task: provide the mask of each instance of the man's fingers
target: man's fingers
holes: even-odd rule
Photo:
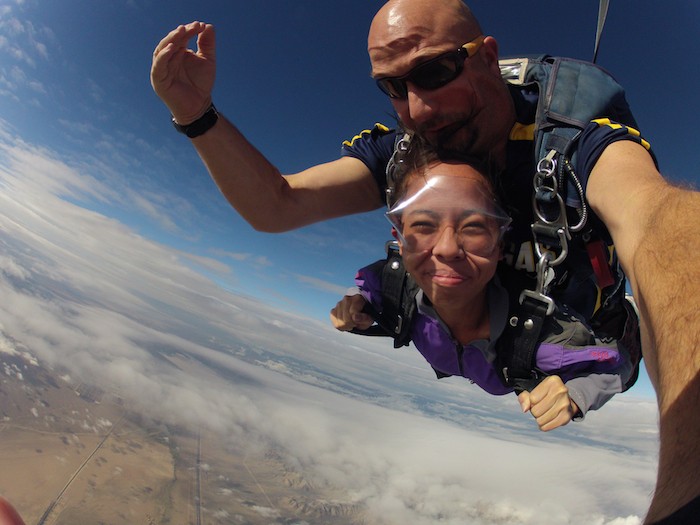
[[[189,39],[196,34],[199,26],[197,21],[187,25],[180,25],[159,42],[154,51],[151,72],[151,83],[154,88],[160,87],[160,84],[168,82],[168,78],[173,76],[174,72],[171,69],[171,64],[174,57],[180,52],[186,51]]]
[[[205,24],[201,22],[192,22],[186,25],[181,25],[171,31],[159,42],[154,51],[154,57],[158,55],[168,46],[172,44],[176,48],[185,48],[187,45],[191,38],[203,32],[207,27],[211,28],[211,32],[213,33],[213,26]]]
[[[203,24],[204,26],[201,32],[199,33],[197,41],[198,53],[210,60],[215,60],[215,35],[214,26],[210,24]]]
[[[154,51],[154,57],[160,55],[165,48],[169,46],[174,47],[181,47],[187,43],[188,38],[185,38],[187,31],[185,26],[181,25],[170,32],[159,42]],[[184,44],[182,43],[184,38]]]

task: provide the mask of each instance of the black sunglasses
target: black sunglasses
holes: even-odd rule
[[[400,99],[406,99],[408,94],[407,81],[421,89],[428,90],[438,89],[452,81],[462,72],[466,59],[471,57],[478,51],[484,40],[484,36],[482,35],[472,41],[465,44],[455,51],[445,53],[416,66],[405,75],[398,77],[384,77],[376,80],[378,87],[391,98]]]

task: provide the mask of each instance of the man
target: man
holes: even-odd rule
[[[647,520],[651,524],[692,501],[700,507],[700,419],[695,416],[700,399],[700,315],[690,287],[700,281],[697,247],[700,243],[700,194],[672,186],[661,177],[648,151],[636,140],[618,140],[608,144],[590,170],[586,192],[587,202],[609,230],[640,310],[647,369],[657,392],[660,412],[660,451],[657,487]],[[405,97],[390,99],[403,125],[425,135],[431,141],[491,157],[496,165],[507,166],[508,137],[517,117],[499,73],[497,43],[491,36],[479,41],[480,27],[466,6],[460,0],[389,0],[373,20],[368,41],[373,77],[389,78],[406,91]],[[228,201],[257,229],[270,232],[287,230],[329,218],[371,210],[383,204],[371,168],[358,158],[349,156],[285,177],[229,122],[210,108],[215,69],[214,27],[196,22],[175,29],[160,42],[154,52],[151,80],[155,90],[169,108],[177,124],[194,126],[186,129],[210,173]],[[465,61],[457,76],[427,87],[414,76],[404,77],[420,65],[467,43],[479,46]],[[198,36],[198,52],[187,50],[189,39]]]

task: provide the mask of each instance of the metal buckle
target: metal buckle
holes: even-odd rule
[[[522,304],[526,298],[529,298],[543,303],[547,305],[546,315],[550,315],[553,313],[555,306],[553,299],[546,295],[540,292],[529,290],[522,290],[519,300],[520,304]]]

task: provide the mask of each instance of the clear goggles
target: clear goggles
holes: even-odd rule
[[[395,203],[385,215],[396,230],[403,249],[413,253],[431,251],[443,238],[447,234],[451,235],[450,242],[455,242],[464,252],[483,257],[492,255],[500,243],[510,223],[511,219],[495,201],[483,182],[473,178],[451,175],[432,175],[426,179],[414,179],[407,195]],[[419,186],[418,191],[410,191]]]

